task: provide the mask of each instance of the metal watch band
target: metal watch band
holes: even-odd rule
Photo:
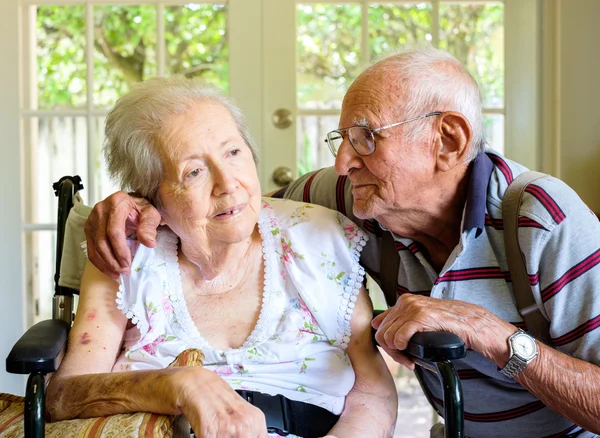
[[[508,362],[505,367],[500,370],[501,373],[507,377],[512,378],[522,371],[526,367],[527,363],[514,354]]]

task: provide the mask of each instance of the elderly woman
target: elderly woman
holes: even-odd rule
[[[357,262],[366,236],[344,216],[321,207],[289,201],[262,198],[256,167],[256,153],[240,110],[211,86],[180,77],[150,79],[120,99],[107,117],[105,151],[110,173],[128,190],[137,192],[158,208],[163,219],[155,249],[131,242],[133,257],[131,274],[121,276],[117,282],[88,263],[83,275],[78,314],[70,335],[67,355],[48,386],[48,410],[52,420],[142,411],[169,414],[183,413],[198,437],[266,437],[268,432],[291,436],[383,437],[392,435],[397,403],[392,379],[371,337],[371,304],[362,284],[364,272]],[[201,349],[205,356],[204,367],[166,368],[182,352],[191,348]]]

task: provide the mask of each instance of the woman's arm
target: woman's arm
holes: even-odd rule
[[[77,316],[70,333],[67,353],[57,372],[53,375],[47,389],[47,409],[52,421],[136,412],[150,412],[162,414],[184,414],[199,437],[233,436],[238,437],[267,437],[264,414],[236,394],[223,379],[203,368],[189,367],[154,370],[110,373],[119,353],[127,321],[126,317],[117,308],[115,300],[118,284],[88,262],[84,271]]]
[[[359,293],[351,322],[351,339],[346,351],[350,358],[356,377],[355,384],[346,398],[344,409],[338,422],[329,434],[340,438],[363,437],[392,437],[397,415],[397,397],[394,382],[384,361],[373,341],[371,323],[373,312],[372,306],[364,286]]]

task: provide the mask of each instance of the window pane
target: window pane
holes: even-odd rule
[[[25,244],[26,248],[25,255],[26,259],[27,291],[27,309],[30,310],[26,313],[32,317],[31,323],[36,323],[40,321],[52,318],[52,298],[54,294],[54,284],[53,279],[55,268],[56,231],[34,231],[36,232],[25,232]]]
[[[418,43],[431,42],[432,38],[431,29],[431,5],[426,3],[408,4],[383,4],[369,5],[369,33],[371,58],[376,59],[397,50],[403,46]]]
[[[95,176],[95,192],[93,196],[89,193],[90,205],[104,199],[115,192],[121,190],[118,184],[109,178],[103,151],[104,137],[105,117],[96,117],[93,119],[94,127],[94,136],[93,143]]]
[[[26,209],[26,221],[34,223],[55,223],[57,212],[56,198],[51,185],[65,175],[81,175],[84,187],[87,187],[87,125],[84,117],[54,117],[52,118],[32,118],[24,120],[26,136],[25,144],[28,149],[30,162],[25,167],[27,181],[31,188],[30,195]]]
[[[298,149],[297,165],[299,176],[323,167],[332,166],[334,163],[334,158],[328,148],[325,138],[327,133],[338,127],[339,116],[298,116],[297,141]]]
[[[502,3],[471,4],[456,4],[440,3],[440,48],[448,51],[464,63],[480,85],[483,97],[484,106],[490,108],[504,108],[504,9]]]
[[[484,125],[485,135],[489,146],[502,154],[504,153],[504,115],[500,114],[484,114]]]
[[[228,92],[228,67],[227,12],[225,5],[195,4],[187,4],[183,6],[165,7],[166,68],[169,74],[183,74],[188,77],[198,76]]]
[[[156,74],[156,8],[152,6],[96,6],[94,10],[94,105],[99,106],[112,106],[119,97],[130,89],[132,85]]]
[[[84,51],[85,45],[85,39],[84,6],[45,6],[37,8],[36,34],[37,46],[37,79],[38,109],[45,109],[83,107],[86,103],[86,67]]]
[[[360,4],[299,4],[297,8],[297,91],[298,107],[303,108],[340,108],[343,96],[348,86],[356,77],[360,71],[361,11]]]

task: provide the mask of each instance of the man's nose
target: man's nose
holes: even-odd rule
[[[344,139],[337,152],[335,163],[334,167],[336,172],[340,175],[346,175],[353,169],[362,167],[362,160],[360,156],[356,152],[352,146],[347,135]]]

